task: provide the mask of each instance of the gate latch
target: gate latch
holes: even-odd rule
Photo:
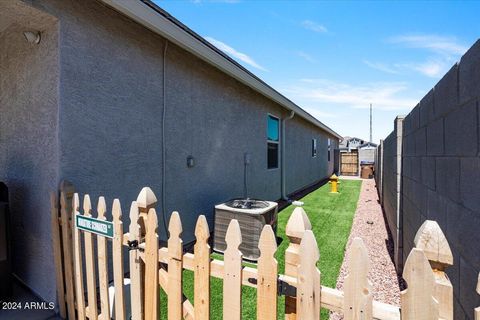
[[[128,239],[127,243],[129,252],[130,251],[133,250],[137,250],[137,249],[142,252],[144,251],[144,249],[139,247],[139,245],[138,240],[129,241]]]
[[[297,288],[282,280],[278,279],[277,282],[277,295],[282,296],[289,296],[296,297],[297,293]]]
[[[297,293],[297,288],[284,281],[280,279],[277,279],[277,295],[280,296],[289,296],[296,297]],[[258,283],[257,279],[253,278],[249,278],[248,281],[249,283],[257,285],[256,284]]]

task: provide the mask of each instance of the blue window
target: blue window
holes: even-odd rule
[[[273,169],[278,168],[279,164],[279,119],[273,116],[268,115],[267,120],[267,169]]]
[[[279,119],[274,117],[270,115],[268,115],[267,126],[267,139],[270,141],[279,141]]]

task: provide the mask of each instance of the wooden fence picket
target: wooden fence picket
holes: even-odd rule
[[[73,281],[72,258],[72,246],[70,245],[71,241],[71,229],[69,223],[69,217],[70,215],[67,210],[67,203],[66,194],[62,191],[60,195],[61,213],[62,236],[63,248],[63,256],[64,258],[63,263],[65,271],[65,279],[67,308],[68,312],[68,317],[75,319],[74,285]]]
[[[139,254],[139,250],[130,250],[129,254],[130,276],[131,285],[130,283],[131,314],[132,320],[143,320],[142,303],[143,296],[142,291],[142,262]],[[133,201],[130,210],[129,241],[140,243],[141,239],[139,220],[139,209],[136,201]]]
[[[285,232],[290,242],[285,254],[285,275],[278,274],[278,265],[274,256],[277,249],[275,234],[269,224],[263,228],[258,245],[261,253],[256,267],[242,265],[242,253],[239,248],[243,240],[238,220],[231,220],[225,238],[227,245],[223,260],[210,258],[209,229],[205,216],[199,216],[195,229],[196,242],[193,253],[183,253],[182,226],[180,215],[173,211],[168,228],[168,246],[159,248],[158,223],[155,208],[156,199],[150,188],[144,188],[139,196],[140,202],[131,202],[129,233],[123,233],[122,214],[119,200],[115,199],[112,206],[113,226],[112,253],[114,292],[114,303],[112,307],[109,293],[108,240],[109,235],[103,235],[94,229],[76,228],[77,215],[92,219],[92,208],[89,196],[85,194],[81,215],[78,194],[73,195],[72,208],[69,210],[66,193],[61,193],[59,209],[55,193],[51,198],[52,235],[59,300],[60,316],[72,319],[105,320],[111,319],[126,320],[126,303],[130,304],[131,320],[156,320],[160,318],[159,285],[166,291],[168,300],[168,314],[162,317],[171,320],[210,320],[210,277],[223,279],[223,319],[242,320],[242,285],[257,289],[257,320],[277,320],[277,293],[279,284],[296,290],[285,290],[290,295],[285,298],[285,320],[320,320],[320,307],[344,314],[344,320],[426,320],[451,319],[451,284],[444,281],[444,270],[453,260],[448,252],[446,239],[440,239],[441,230],[431,220],[421,228],[415,239],[415,245],[406,262],[403,276],[407,282],[408,288],[400,293],[402,308],[372,300],[372,286],[368,279],[369,265],[368,252],[361,238],[355,238],[351,243],[343,292],[337,289],[321,286],[321,274],[317,266],[320,253],[306,213],[302,208],[296,208],[288,221]],[[183,270],[194,271],[194,306],[182,292]],[[123,255],[126,246],[129,246],[130,296],[125,298]],[[105,198],[99,197],[97,208],[97,220],[107,221]],[[480,306],[474,310],[475,320],[480,320]],[[480,295],[480,273],[476,290]],[[84,291],[84,279],[87,287]]]
[[[51,207],[51,233],[55,267],[56,281],[56,287],[60,318],[66,319],[65,289],[62,263],[61,254],[62,247],[61,245],[60,234],[59,221],[58,198],[56,193],[52,192],[50,197]]]
[[[475,308],[474,312],[475,316],[475,320],[480,320],[480,306],[476,308]],[[480,274],[479,272],[478,279],[476,288],[476,292],[480,295]]]
[[[113,201],[112,211],[114,230],[114,235],[112,249],[113,247],[113,267],[114,289],[114,302],[115,320],[125,320],[125,312],[124,289],[124,279],[123,256],[123,225],[121,219],[122,215],[120,202],[117,198]]]
[[[365,246],[362,239],[357,237],[353,239],[352,243],[349,250],[348,270],[348,274],[345,278],[344,287],[344,320],[368,320],[372,319],[372,303],[373,299],[371,291],[372,291],[372,287],[367,277],[369,269],[369,261],[367,248]]]
[[[414,242],[415,247],[422,250],[429,262],[434,274],[435,282],[433,297],[437,300],[439,307],[439,318],[446,320],[454,320],[453,301],[453,287],[450,280],[446,274],[446,269],[453,264],[453,256],[447,240],[443,232],[437,222],[430,220],[425,220],[415,235]]]
[[[180,236],[182,232],[182,226],[179,214],[175,211],[171,215],[168,228],[169,233],[168,246],[169,257],[168,268],[168,320],[182,320],[182,274],[183,268],[182,264],[183,254],[183,245]]]
[[[151,208],[148,212],[147,221],[148,228],[147,226],[145,241],[145,250],[144,254],[145,258],[145,302],[144,310],[145,316],[145,320],[157,320],[158,316],[158,307],[159,303],[158,298],[158,273],[158,237],[157,233],[158,223],[155,209]]]
[[[300,262],[297,273],[297,309],[298,319],[305,320],[320,320],[320,303],[321,299],[320,294],[321,277],[320,272],[316,266],[317,261],[320,259],[320,254],[314,234],[311,230],[305,230],[300,247]]]
[[[96,275],[95,262],[94,257],[93,234],[89,232],[84,232],[85,260],[85,264],[87,291],[87,305],[88,311],[87,315],[89,319],[93,320],[97,320],[98,316],[97,312],[97,296]],[[84,195],[83,210],[83,216],[88,217],[93,217],[91,213],[92,209],[90,198],[88,194]]]
[[[196,242],[194,246],[194,312],[195,320],[209,320],[210,316],[210,247],[208,243],[209,235],[210,235],[207,221],[205,216],[202,215],[198,218],[195,230]]]
[[[273,230],[270,225],[265,225],[261,233],[258,247],[259,247],[261,254],[258,260],[257,271],[258,269],[257,290],[257,319],[266,320],[273,320],[277,319],[277,280],[278,266],[274,255],[277,249],[276,239]]]
[[[435,281],[433,272],[429,263],[426,257],[421,249],[413,248],[407,259],[404,267],[403,276],[407,283],[407,289],[401,292],[402,320],[438,320],[438,302],[433,298]]]
[[[285,233],[288,238],[290,243],[285,252],[285,275],[297,279],[297,269],[299,262],[299,257],[300,243],[303,237],[305,230],[311,230],[311,224],[305,211],[302,207],[296,207],[290,216],[286,225]],[[285,320],[297,320],[297,298],[294,296],[285,296]]]
[[[99,279],[100,299],[100,304],[101,316],[102,320],[110,319],[110,308],[108,288],[109,288],[108,269],[107,256],[108,258],[107,247],[107,239],[102,236],[97,236],[98,270]],[[99,197],[97,208],[97,218],[100,220],[106,221],[106,203],[104,197]]]
[[[224,253],[224,273],[223,296],[223,314],[224,318],[228,318],[230,320],[241,320],[241,309],[242,301],[241,297],[242,275],[242,253],[239,249],[239,247],[242,242],[241,230],[237,219],[232,219],[227,230],[225,239],[227,244],[227,247]]]
[[[76,319],[81,320],[85,319],[85,303],[84,296],[83,273],[82,247],[81,240],[81,233],[78,228],[74,227],[73,233],[74,251],[74,260],[75,282],[75,291],[77,314],[77,318],[73,317],[72,319]],[[76,216],[80,214],[80,206],[79,197],[77,193],[75,193],[73,199],[72,207],[73,217],[73,224],[76,224]],[[65,208],[63,204],[62,203],[62,207]],[[70,320],[70,314],[69,317]]]

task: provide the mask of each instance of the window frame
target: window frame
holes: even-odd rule
[[[280,166],[280,155],[279,157],[280,149],[280,144],[281,134],[280,136],[281,128],[281,124],[280,117],[278,117],[270,113],[267,113],[267,123],[266,130],[267,150],[267,170],[275,170],[279,168]],[[269,149],[268,150],[269,144],[276,144],[277,146],[277,165],[274,167],[269,167],[268,155]],[[269,129],[268,125],[269,123],[269,119],[271,118],[277,120],[278,124],[278,140],[273,140],[269,139],[269,133],[268,135]]]
[[[316,158],[318,153],[318,149],[317,140],[316,138],[312,138],[311,141],[311,156],[312,158]]]
[[[331,139],[329,138],[327,138],[327,161],[330,162],[331,162]]]

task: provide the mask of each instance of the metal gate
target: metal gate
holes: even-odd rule
[[[349,152],[347,153],[341,153],[341,165],[340,167],[341,175],[353,176],[357,176],[358,174],[358,152]]]

